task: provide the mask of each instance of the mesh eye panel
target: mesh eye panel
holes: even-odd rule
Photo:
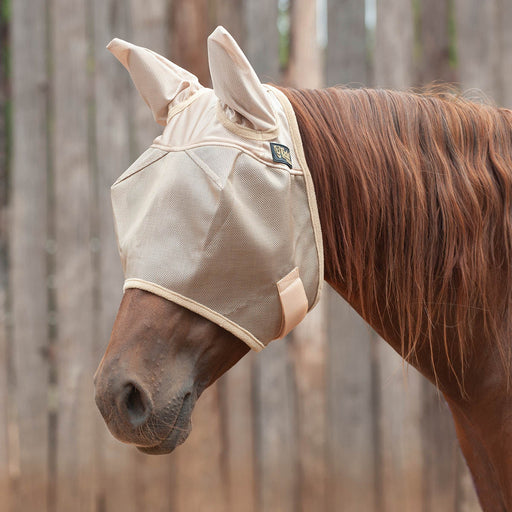
[[[235,148],[221,147],[202,147],[181,152],[170,152],[162,157],[161,150],[149,149],[141,162],[155,161],[112,186],[112,194],[120,251],[123,256],[126,279],[135,278],[154,283],[187,297],[223,315],[250,332],[258,339],[269,341],[278,335],[281,322],[279,299],[275,283],[301,262],[316,258],[315,246],[303,241],[312,239],[313,235],[303,236],[308,227],[309,209],[296,209],[293,204],[305,204],[303,177],[292,175],[285,169],[262,166],[257,160]],[[197,153],[223,183],[222,189],[194,162],[188,152]],[[317,282],[306,274],[302,279],[311,286],[306,291],[311,302],[315,296]]]

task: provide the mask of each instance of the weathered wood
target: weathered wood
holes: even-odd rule
[[[419,2],[417,6],[419,19],[418,50],[419,56],[415,81],[421,86],[436,82],[453,82],[455,78],[455,63],[451,62],[452,56],[452,38],[450,34],[451,13],[450,2],[443,0],[430,0],[426,2]]]
[[[456,510],[456,498],[458,475],[457,467],[458,447],[451,414],[439,392],[425,379],[421,386],[422,411],[421,434],[423,449],[423,477],[424,511],[448,510]],[[433,0],[427,4],[422,2],[418,5],[419,25],[418,45],[419,59],[415,73],[418,85],[427,85],[433,82],[449,82],[455,79],[454,62],[450,62],[453,42],[450,33],[450,26],[452,13],[448,2],[444,0]]]
[[[510,28],[512,25],[512,2],[505,0],[498,0],[497,19],[497,29],[499,32],[500,71],[500,76],[499,91],[497,101],[499,101],[500,105],[508,108],[512,108],[512,32]]]
[[[57,0],[51,4],[52,29],[53,97],[54,133],[52,159],[54,164],[55,230],[56,249],[55,260],[55,273],[57,316],[56,346],[57,368],[57,433],[58,437],[56,459],[56,511],[92,510],[95,505],[94,468],[96,410],[93,398],[94,394],[91,373],[94,363],[93,274],[91,252],[91,228],[94,194],[92,190],[92,165],[89,145],[90,125],[89,110],[91,106],[89,96],[91,77],[88,72],[89,45],[87,27],[89,13],[85,8],[85,3],[79,0]]]
[[[208,0],[174,0],[170,7],[170,52],[173,62],[185,68],[196,75],[203,86],[210,86],[211,82],[209,73],[206,38],[209,34],[211,26],[209,18]]]
[[[423,467],[421,438],[419,432],[421,417],[421,377],[410,367],[405,368],[402,359],[386,344],[380,339],[374,348],[379,381],[378,414],[378,459],[380,480],[377,484],[381,494],[379,505],[382,511],[392,511],[402,509],[413,512],[422,510],[423,504],[422,473]],[[374,58],[374,85],[401,89],[411,85],[413,76],[413,22],[412,3],[408,0],[378,0]]]
[[[293,378],[293,362],[289,352],[289,341],[284,339],[272,343],[261,353],[257,355],[254,376],[256,447],[256,482],[258,486],[257,506],[256,510],[263,512],[271,512],[277,510],[284,512],[292,512],[298,509],[298,486],[299,482],[296,404],[296,399]]]
[[[208,510],[214,512],[224,512],[227,508],[227,497],[222,460],[222,455],[225,448],[222,438],[218,383],[207,389],[196,404],[192,419],[193,423],[193,429],[186,443],[173,455],[173,459],[177,459],[176,470],[176,511],[181,512]]]
[[[365,3],[358,0],[327,0],[327,7],[328,11],[327,26],[328,42],[326,50],[325,72],[326,76],[326,85],[331,86],[342,84],[367,85],[368,79],[368,55],[366,42],[367,38],[365,22]]]
[[[502,11],[498,9],[498,0],[488,0],[484,2],[477,0],[455,0],[456,43],[458,67],[458,77],[463,90],[476,89],[468,92],[469,97],[481,97],[482,93],[497,100],[500,92],[499,81],[499,69],[502,64],[499,59],[499,31],[496,24]],[[509,30],[508,26],[505,30]]]
[[[5,13],[0,13],[0,495],[2,499],[0,503],[0,512],[8,512],[10,500],[9,471],[9,437],[8,432],[10,421],[9,409],[10,401],[9,397],[12,393],[10,379],[12,372],[12,361],[7,330],[8,313],[7,309],[8,283],[9,274],[8,263],[8,190],[10,129],[8,113],[9,68],[7,56],[10,49],[9,38],[9,20]]]
[[[46,45],[47,32],[45,0],[21,1],[12,2],[11,48],[12,53],[13,147],[12,152],[11,195],[12,215],[10,223],[10,273],[13,327],[12,334],[15,368],[15,396],[13,400],[12,449],[9,462],[12,479],[13,500],[9,507],[12,512],[34,510],[47,511],[49,474],[48,421],[48,382],[49,368],[47,278],[46,272],[47,222],[47,135],[48,131],[47,98],[48,85]]]
[[[299,474],[299,509],[304,511],[315,510],[320,512],[329,510],[327,506],[327,470],[326,415],[327,411],[326,388],[326,353],[325,296],[316,308],[293,332],[291,345],[295,374],[294,373],[297,397],[297,431]]]
[[[304,511],[315,510],[319,511],[327,510],[326,491],[327,471],[326,434],[326,392],[325,357],[327,344],[325,322],[326,305],[324,296],[317,306],[291,334],[291,353],[293,364],[296,394],[297,452],[299,480],[298,487],[298,499],[299,509]],[[316,3],[305,0],[292,0],[291,5],[290,53],[285,83],[301,87],[320,88],[323,83],[322,53],[318,43]]]
[[[8,375],[9,355],[5,319],[6,321],[6,271],[5,264],[2,263],[0,269],[0,279],[2,284],[0,290],[0,496],[2,496],[0,503],[0,512],[7,512],[9,509],[10,498],[9,473],[9,437],[8,433],[9,421],[8,406],[9,408],[9,397],[8,393],[9,389]]]
[[[342,510],[350,512],[380,510],[376,503],[375,480],[375,452],[377,448],[374,437],[373,382],[371,352],[372,333],[360,316],[332,289],[326,285],[324,291],[328,300],[326,369],[327,381],[326,399],[328,404],[327,431],[328,475],[328,500],[329,510]],[[328,0],[328,34],[325,71],[327,85],[345,84],[366,85],[368,80],[367,38],[365,22],[365,4],[356,0]]]
[[[298,506],[297,499],[298,482],[296,418],[292,363],[287,340],[281,340],[271,344],[254,358],[253,383],[254,429],[256,466],[255,470],[256,500],[256,511],[263,512],[279,510],[284,512],[296,510]],[[279,83],[279,36],[276,23],[278,9],[277,0],[246,0],[245,17],[247,27],[244,51],[262,81]]]
[[[246,356],[224,375],[219,383],[219,390],[223,416],[223,436],[226,444],[223,456],[225,461],[228,508],[231,512],[257,512],[255,489],[256,489],[255,462],[257,454],[254,449],[254,413],[252,401],[253,393],[251,376],[256,354],[251,353]]]
[[[406,365],[393,350],[379,338],[375,348],[378,360],[380,382],[379,413],[378,425],[379,429],[380,466],[381,478],[380,488],[382,493],[380,500],[380,510],[389,512],[401,509],[412,511],[423,511],[423,456],[420,432],[422,406],[421,393],[422,377],[411,367]]]
[[[262,82],[275,83],[280,83],[279,54],[279,35],[276,22],[278,15],[278,0],[245,0],[245,12],[244,17],[246,30],[243,48],[244,52],[253,66]]]
[[[424,471],[423,475],[424,511],[447,511],[456,510],[456,497],[458,481],[457,468],[458,446],[452,416],[442,397],[432,384],[425,379],[422,383],[422,405],[421,436],[423,447]]]
[[[129,14],[132,28],[130,38],[134,44],[145,47],[172,59],[172,54],[168,46],[169,35],[167,23],[169,2],[165,0],[147,0],[143,2],[131,0],[129,6]],[[130,157],[132,161],[136,159],[151,144],[155,137],[161,133],[162,127],[155,122],[151,113],[146,104],[137,91],[132,87],[132,105],[130,114],[132,143],[130,148],[131,152]]]
[[[408,0],[376,0],[377,22],[375,32],[374,65],[374,85],[378,87],[388,87],[398,89],[402,89],[410,86],[412,82],[413,58],[413,23],[412,2]]]
[[[219,383],[215,384],[206,390],[197,403],[193,416],[194,428],[186,444],[176,455],[176,506],[178,511],[199,510],[225,511],[227,507],[226,469],[224,453],[225,450],[219,394]],[[191,2],[180,1],[171,3],[170,30],[170,55],[173,60],[195,74],[204,85],[209,85],[210,81],[206,44],[211,26],[206,0],[195,0]]]
[[[337,297],[330,297],[327,346],[323,337],[324,324],[301,325],[288,340],[272,343],[262,354],[249,354],[198,402],[191,438],[171,456],[149,457],[112,439],[93,404],[92,376],[108,338],[121,294],[122,276],[112,224],[109,185],[151,142],[160,129],[119,63],[103,48],[112,37],[122,37],[176,59],[168,44],[168,0],[150,0],[143,2],[63,0],[14,0],[12,26],[13,161],[10,175],[9,260],[9,296],[6,291],[2,267],[6,222],[1,179],[0,194],[0,512],[83,510],[113,512],[214,510],[223,511],[328,510],[472,512],[479,510],[469,473],[455,443],[450,415],[432,387],[409,370],[405,385],[401,360],[380,339],[377,346],[364,323]],[[512,4],[506,0],[455,1],[460,79],[464,89],[479,87],[500,103],[512,107],[511,30]],[[184,23],[170,34],[200,55],[201,73],[205,74],[206,37],[216,23],[225,25],[240,42],[263,81],[280,82],[277,0],[173,2],[182,20],[195,4],[195,23]],[[329,0],[326,68],[329,84],[368,82],[362,1]],[[401,88],[409,85],[418,72],[412,65],[412,17],[409,0],[379,0],[375,55],[375,84]],[[294,1],[293,27],[306,14],[307,22],[292,39],[292,81],[300,87],[321,85],[321,63],[313,34],[315,2]],[[422,1],[419,23],[423,48],[420,73],[423,81],[447,76],[446,3],[436,0],[426,11]],[[5,299],[12,309],[12,339],[5,338]],[[54,357],[58,368],[57,394],[54,387]],[[307,321],[319,322],[320,308]],[[53,307],[53,293],[57,299],[57,327]],[[47,200],[55,196],[55,212]],[[181,63],[191,69],[193,58]],[[55,224],[57,253],[52,239]]]
[[[244,43],[246,31],[246,20],[244,14],[245,2],[241,2],[240,0],[210,0],[210,2],[215,4],[215,15],[212,26],[223,25],[243,49]]]
[[[490,0],[486,2],[480,2],[473,0],[463,1],[455,0],[456,44],[457,53],[458,75],[462,90],[466,92],[467,96],[479,99],[486,96],[495,102],[506,101],[506,94],[507,88],[502,87],[502,73],[511,73],[501,69],[506,63],[501,60],[504,49],[504,44],[512,45],[512,40],[506,34],[510,32],[510,28],[503,23],[504,19],[511,16],[511,8],[504,9],[507,2],[503,3],[499,0]],[[476,495],[470,474],[462,455],[459,455],[457,462],[457,510],[461,512],[481,511]]]
[[[286,83],[292,87],[309,88],[319,88],[323,83],[323,56],[318,46],[317,33],[317,7],[316,3],[309,0],[290,0],[290,53],[286,78]]]
[[[328,294],[328,348],[326,357],[327,375],[328,425],[327,429],[328,455],[328,482],[329,510],[342,510],[346,512],[371,511],[379,512],[380,508],[375,491],[375,455],[377,448],[374,432],[375,415],[373,386],[375,377],[372,373],[372,343],[373,335],[369,327],[355,311],[332,289],[325,287]]]
[[[174,474],[177,469],[169,457],[150,457],[140,453],[133,447],[122,447],[117,441],[115,446],[111,446],[109,457],[110,464],[109,475],[115,482],[117,495],[127,507],[127,511],[153,510],[158,511],[174,510],[175,494]],[[115,105],[118,115],[124,115],[128,122],[128,132],[123,131],[122,149],[123,155],[118,154],[117,158],[128,159],[128,165],[124,160],[122,168],[117,169],[117,176],[151,144],[155,136],[161,133],[161,128],[154,120],[150,111],[131,82],[128,74],[113,57],[109,56],[111,65],[122,74],[118,76],[118,86],[124,91],[123,80],[128,86],[129,99],[124,101],[120,97]],[[129,19],[118,19],[120,33],[126,32],[128,39],[139,45],[144,46],[167,56],[167,2],[163,0],[151,0],[147,2],[131,2],[125,7],[126,3],[118,2],[118,13]],[[120,271],[120,265],[117,246],[110,256],[111,266],[115,264]],[[115,511],[119,506],[117,501],[112,499],[109,492],[106,499],[111,511]],[[129,137],[129,142],[126,146],[124,137]],[[124,122],[119,118],[118,123]],[[124,123],[122,130],[126,130]]]
[[[95,352],[95,365],[98,364],[107,344],[122,293],[123,278],[114,230],[110,197],[110,186],[115,180],[132,162],[133,129],[130,122],[133,115],[133,101],[138,94],[134,89],[128,73],[106,49],[106,44],[115,36],[131,41],[130,11],[128,3],[117,0],[95,0],[93,5],[94,15],[93,49],[94,53],[94,138],[93,145],[95,194],[97,203],[93,220],[94,254],[94,307],[96,319]],[[97,435],[95,476],[97,483],[97,504],[107,512],[118,510],[133,512],[147,508],[137,500],[156,485],[161,492],[160,485],[155,483],[147,487],[145,476],[138,471],[146,457],[136,452],[135,448],[123,445],[113,438],[107,429],[98,411],[95,412],[98,422],[96,429]],[[144,483],[142,494],[138,483],[139,478]],[[167,493],[160,492],[163,498],[168,497]],[[146,107],[146,116],[152,117]],[[91,374],[96,370],[92,367]]]
[[[462,454],[458,449],[457,454],[456,462],[458,477],[458,483],[456,491],[456,512],[482,512],[482,511],[477,498],[473,481]]]
[[[225,374],[219,381],[219,404],[221,408],[222,434],[224,445],[222,456],[222,462],[224,471],[227,505],[226,510],[233,512],[256,512],[256,487],[255,462],[257,454],[254,449],[255,421],[253,404],[252,371],[256,354],[252,352],[247,355]],[[245,48],[245,3],[234,0],[215,0],[215,21],[211,26],[220,24],[226,28],[241,47]]]

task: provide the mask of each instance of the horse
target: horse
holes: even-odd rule
[[[449,91],[395,91],[379,89],[350,89],[341,87],[313,90],[278,88],[292,106],[315,193],[322,236],[324,278],[386,342],[435,386],[447,403],[484,512],[512,511],[512,393],[511,389],[512,327],[512,111],[472,101]],[[154,290],[131,287],[124,292],[107,349],[95,376],[96,402],[112,434],[148,454],[169,453],[188,437],[191,411],[201,393],[247,353],[251,346],[226,326]],[[232,60],[222,71],[235,83],[246,59],[233,41]],[[248,110],[255,106],[229,100],[234,122],[246,127]],[[156,105],[139,83],[138,89],[165,125],[169,101]],[[251,95],[261,84],[253,85]]]

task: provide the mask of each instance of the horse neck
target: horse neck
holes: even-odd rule
[[[340,118],[327,106],[323,105],[322,91],[309,90],[301,91],[282,89],[290,100],[296,115],[306,158],[314,185],[323,237],[325,268],[324,278],[332,287],[358,309],[355,289],[358,278],[355,274],[363,271],[362,265],[356,268],[348,268],[345,253],[346,248],[362,253],[364,230],[355,225],[356,217],[352,218],[353,230],[349,233],[347,229],[347,214],[352,206],[349,202],[367,195],[368,191],[364,191],[356,180],[345,181],[344,169],[346,166],[340,163],[337,144],[339,133],[344,130],[340,125]],[[373,268],[369,267],[363,270],[367,277],[375,277]],[[364,134],[351,134],[360,139]],[[361,202],[361,206],[371,206],[366,202]],[[350,185],[351,190],[346,186]]]
[[[509,144],[512,134],[512,115],[462,100],[377,90],[284,90],[296,114],[307,161],[315,187],[324,244],[325,278],[361,315],[368,323],[405,357],[418,355],[419,346],[427,347],[426,358],[448,360],[452,373],[460,375],[473,338],[495,339],[499,329],[511,331],[512,277],[512,224],[509,217],[512,206],[512,152]],[[490,158],[487,152],[490,145],[500,158]],[[489,162],[490,170],[480,162]]]

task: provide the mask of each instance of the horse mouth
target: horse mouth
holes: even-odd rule
[[[170,453],[186,440],[191,431],[191,414],[195,401],[189,392],[185,397],[171,429],[166,437],[155,445],[147,446],[142,446],[136,445],[137,449],[143,453],[153,455],[161,455]]]

